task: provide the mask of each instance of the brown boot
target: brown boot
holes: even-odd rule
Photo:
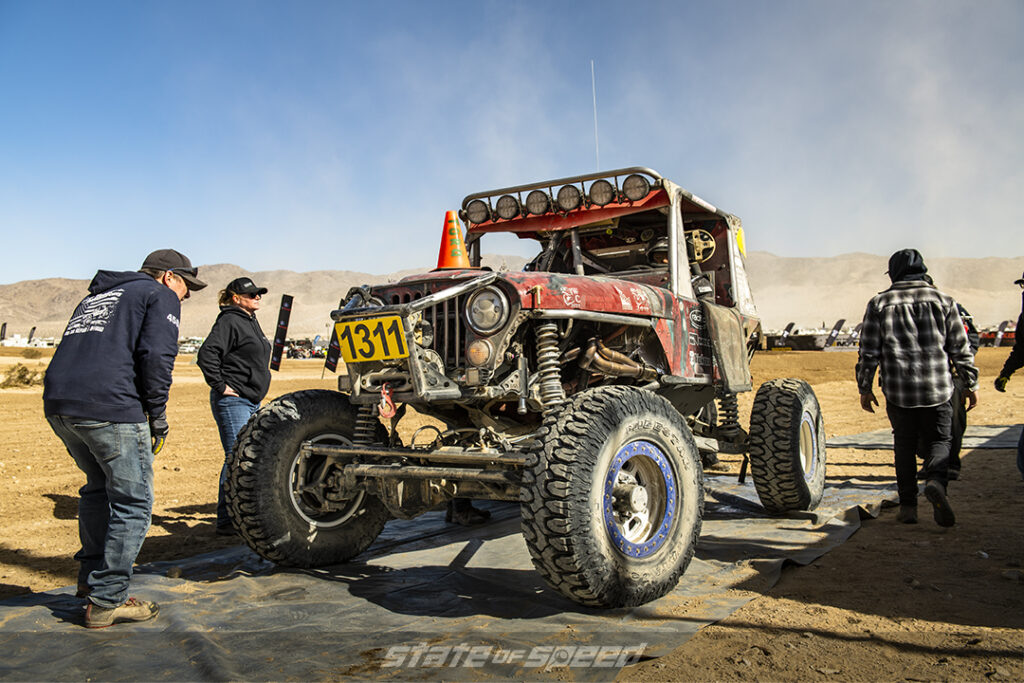
[[[446,522],[457,524],[463,526],[473,526],[485,523],[492,516],[489,511],[475,508],[469,499],[456,498],[449,502],[446,514]]]
[[[155,602],[143,601],[131,597],[123,604],[114,608],[105,608],[91,602],[86,607],[85,624],[86,628],[105,628],[116,623],[131,622],[141,622],[150,620],[156,617],[159,611],[159,606]]]

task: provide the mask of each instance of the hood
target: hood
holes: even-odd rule
[[[152,277],[144,273],[134,271],[116,272],[118,271],[98,270],[88,288],[89,293],[94,295],[103,292],[107,291],[115,287],[132,281],[143,280],[155,281]]]
[[[892,283],[904,281],[926,281],[927,268],[924,263],[922,255],[915,249],[906,249],[895,252],[889,259],[887,272]]]
[[[229,315],[237,315],[247,319],[254,319],[256,314],[250,314],[239,307],[232,305],[220,307],[220,312],[218,315],[218,319]]]

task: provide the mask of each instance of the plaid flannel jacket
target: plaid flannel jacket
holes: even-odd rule
[[[977,390],[978,371],[974,364],[963,322],[953,299],[923,281],[901,281],[872,298],[867,307],[863,321],[856,375],[860,394],[871,393],[876,369],[880,369],[880,385],[887,400],[900,407],[909,408],[938,406],[949,400],[953,392],[951,365],[970,390]]]

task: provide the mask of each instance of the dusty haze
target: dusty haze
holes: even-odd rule
[[[786,258],[763,252],[750,252],[747,263],[755,301],[766,329],[777,329],[792,321],[799,327],[830,326],[841,317],[851,326],[861,320],[867,299],[888,286],[886,271],[887,256],[858,253],[825,258]],[[245,275],[270,290],[259,317],[264,330],[272,336],[282,292],[295,297],[288,336],[298,338],[329,334],[329,315],[352,285],[385,283],[420,271],[402,271],[385,275],[348,271],[316,271],[301,273],[285,270],[252,272],[233,264],[200,265],[200,277],[211,285],[183,303],[181,336],[206,336],[218,312],[216,301],[218,291],[234,278]],[[959,300],[974,316],[980,326],[994,325],[1004,320],[1015,320],[1021,310],[1020,289],[1012,283],[1024,272],[1024,256],[1009,258],[925,258],[937,286]],[[35,325],[37,337],[60,336],[73,309],[86,292],[89,281],[53,278],[0,285],[0,322],[8,322],[8,335],[25,334]],[[520,270],[526,259],[507,256],[484,256],[485,266]]]

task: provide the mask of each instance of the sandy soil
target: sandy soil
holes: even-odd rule
[[[949,530],[934,525],[925,504],[920,525],[899,525],[891,508],[866,523],[849,541],[810,566],[788,568],[777,586],[744,585],[755,599],[727,619],[705,629],[670,655],[623,670],[621,678],[631,680],[1024,680],[1024,493],[1011,451],[966,451],[962,481],[952,484],[950,493],[959,523]],[[41,388],[0,390],[0,482],[0,598],[73,584],[77,570],[71,556],[77,550],[76,493],[84,480],[42,417]],[[156,460],[156,501],[151,529],[138,562],[184,558],[234,543],[213,534],[217,479],[223,457],[200,372],[188,357],[179,357],[168,412],[171,431],[166,447]],[[853,376],[855,352],[758,353],[753,364],[755,383],[784,375],[809,380],[823,407],[829,437],[887,428],[884,413],[870,414],[860,411]],[[989,388],[1008,350],[982,348],[978,360],[982,373],[982,402],[969,418],[973,424],[1015,424],[1024,408],[1024,376],[1011,383],[1005,395]],[[892,481],[891,451],[832,450],[829,454],[829,481],[849,478]],[[334,388],[334,375],[321,376],[321,361],[285,361],[283,371],[274,375],[271,397],[303,388]],[[0,352],[0,374],[18,361],[33,367],[47,358],[24,359],[11,349]],[[752,393],[741,400],[743,422],[747,422]],[[725,457],[728,467],[738,472],[739,458]]]

